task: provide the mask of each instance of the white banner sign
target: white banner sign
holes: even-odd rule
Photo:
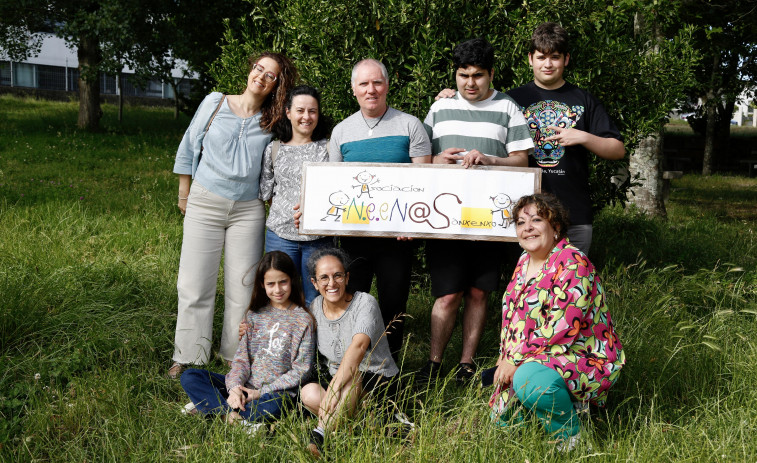
[[[465,169],[458,165],[359,163],[306,163],[304,165],[301,198],[302,215],[299,231],[304,234],[365,236],[402,236],[480,240],[517,241],[511,209],[520,197],[541,191],[541,169],[529,168],[477,166]]]

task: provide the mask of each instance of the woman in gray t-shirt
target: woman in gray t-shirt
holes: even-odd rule
[[[346,291],[349,275],[346,265],[348,255],[340,249],[325,248],[315,251],[308,262],[312,284],[320,293],[310,306],[317,323],[317,340],[319,352],[327,360],[329,373],[332,377],[327,386],[314,382],[302,387],[301,399],[305,407],[319,416],[318,427],[311,432],[311,440],[308,448],[315,456],[320,456],[325,431],[334,426],[337,416],[354,412],[364,393],[370,392],[378,387],[387,386],[391,378],[399,372],[390,352],[380,310],[375,298],[369,294],[361,292],[351,294]]]

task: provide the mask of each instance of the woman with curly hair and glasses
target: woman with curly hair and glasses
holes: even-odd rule
[[[167,376],[176,379],[189,364],[206,364],[210,356],[217,280],[222,253],[224,257],[224,317],[220,348],[220,355],[229,362],[233,359],[238,342],[237,331],[251,297],[252,286],[243,281],[245,276],[262,256],[264,239],[265,207],[259,196],[260,175],[264,150],[272,138],[272,130],[283,116],[287,93],[297,80],[297,69],[287,57],[278,53],[266,52],[249,58],[249,70],[244,91],[237,95],[225,95],[215,92],[207,96],[200,105],[181,142],[176,157],[174,173],[179,174],[178,207],[185,216],[182,247],[178,277],[178,312],[173,360]]]

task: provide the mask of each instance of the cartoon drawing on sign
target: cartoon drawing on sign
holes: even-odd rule
[[[375,176],[367,171],[363,171],[359,173],[353,178],[360,184],[358,185],[353,185],[353,188],[360,188],[360,194],[356,197],[360,198],[363,194],[367,194],[369,198],[372,198],[370,191],[370,185],[371,185],[379,181]]]
[[[500,193],[490,198],[496,208],[491,211],[493,215],[492,221],[506,229],[513,221],[510,209],[512,205],[512,199],[506,194]],[[498,219],[502,222],[499,224],[496,223]]]
[[[327,212],[327,215],[320,220],[323,221],[330,217],[334,217],[335,222],[340,220],[343,213],[345,209],[344,206],[348,203],[349,199],[347,195],[340,190],[331,194],[329,197],[329,201],[331,205]]]

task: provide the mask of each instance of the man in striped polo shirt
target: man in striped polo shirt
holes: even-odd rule
[[[453,63],[458,91],[454,97],[441,99],[432,105],[424,123],[432,143],[433,162],[443,164],[461,164],[461,168],[480,165],[527,167],[529,153],[534,147],[526,122],[517,104],[507,95],[490,88],[493,77],[494,49],[486,40],[478,38],[458,44],[453,51]],[[443,353],[453,330],[458,309],[464,298],[462,355],[456,373],[456,379],[463,383],[475,374],[475,366],[473,361],[485,322],[488,293],[497,289],[504,247],[503,243],[460,240],[427,240],[426,255],[432,283],[432,294],[436,299],[431,314],[431,341],[429,361],[419,372],[420,379],[433,380],[439,374]]]

